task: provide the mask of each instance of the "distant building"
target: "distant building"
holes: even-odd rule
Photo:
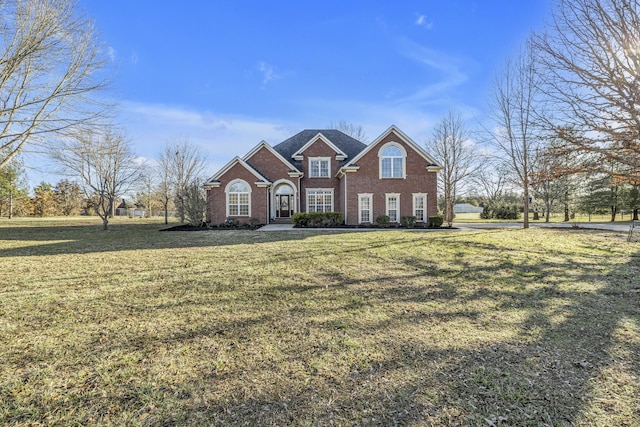
[[[481,213],[483,212],[483,208],[467,203],[460,203],[458,204],[454,204],[453,209],[455,214],[456,213]]]

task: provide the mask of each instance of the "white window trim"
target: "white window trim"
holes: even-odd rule
[[[331,176],[331,158],[329,157],[311,157],[308,159],[309,177],[310,178],[330,178]],[[312,166],[311,168],[312,161],[317,161],[321,162],[326,161],[327,163],[327,168],[328,172],[327,176],[313,176],[312,173]]]
[[[402,144],[393,141],[385,144],[378,150],[379,164],[379,179],[406,179],[407,152],[406,151]],[[382,156],[383,151],[390,146],[396,147],[401,151],[402,155],[402,172],[401,177],[383,177],[382,172],[382,162],[383,158],[387,158]]]
[[[423,217],[422,222],[427,222],[427,193],[414,193],[412,194],[413,204],[413,216],[416,216],[416,207],[417,209],[416,202],[417,198],[422,198],[423,200]]]
[[[397,201],[396,208],[396,221],[390,221],[395,223],[400,222],[400,193],[385,193],[385,213],[390,219],[391,220],[391,216],[389,214],[390,209],[389,208],[389,199],[393,198],[395,197]]]
[[[312,192],[329,192],[331,195],[331,207],[330,212],[334,212],[334,205],[335,201],[334,188],[307,188],[305,191],[305,204],[306,212],[309,213],[309,193]]]
[[[373,223],[373,194],[371,193],[359,193],[358,196],[358,223],[361,224],[363,223],[361,215],[362,209],[362,199],[364,198],[368,198],[369,200],[369,221],[364,223]]]
[[[252,203],[251,204],[252,199],[251,194],[252,196],[252,190],[251,185],[247,182],[241,179],[235,179],[230,181],[225,188],[225,196],[226,202],[225,201],[226,218],[231,216],[236,217],[251,217]],[[230,195],[229,188],[236,183],[242,183],[246,185],[249,190],[248,193],[248,215],[230,215]],[[239,194],[245,194],[243,193],[236,193]]]

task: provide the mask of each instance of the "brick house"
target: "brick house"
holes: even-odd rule
[[[441,168],[423,149],[395,126],[391,126],[368,146],[337,130],[305,130],[272,147],[263,141],[242,157],[235,157],[204,184],[207,194],[207,221],[213,224],[221,223],[230,217],[244,223],[253,218],[257,223],[287,222],[295,212],[342,212],[347,225],[374,224],[378,215],[389,215],[391,222],[400,222],[401,217],[407,215],[416,216],[419,224],[437,213],[437,173]]]

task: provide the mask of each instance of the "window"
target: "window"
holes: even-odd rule
[[[372,194],[359,194],[359,199],[358,197],[359,202],[358,206],[359,216],[359,223],[371,223],[372,201]]]
[[[330,177],[330,158],[309,158],[309,176],[313,178],[319,178],[317,177],[326,178]]]
[[[226,190],[227,194],[227,216],[250,216],[250,187],[245,181],[239,180],[235,180],[228,185]]]
[[[406,152],[401,146],[394,143],[389,143],[382,147],[379,152],[380,164],[380,178],[405,178],[405,162]]]
[[[422,193],[413,193],[413,216],[415,216],[417,222],[425,222],[426,202],[426,194]]]
[[[387,193],[386,196],[386,214],[389,218],[390,222],[398,222],[398,218],[400,199],[400,194],[394,193]]]
[[[333,189],[307,189],[307,212],[329,212],[333,211]]]

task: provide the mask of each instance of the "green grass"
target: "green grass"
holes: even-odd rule
[[[162,225],[158,221],[115,220],[110,231],[101,232],[99,222],[88,218],[69,221],[0,221],[0,425],[479,425],[640,425],[640,360],[640,248],[618,233],[577,230],[548,230],[323,232],[306,230],[277,233],[248,231],[158,232]]]

